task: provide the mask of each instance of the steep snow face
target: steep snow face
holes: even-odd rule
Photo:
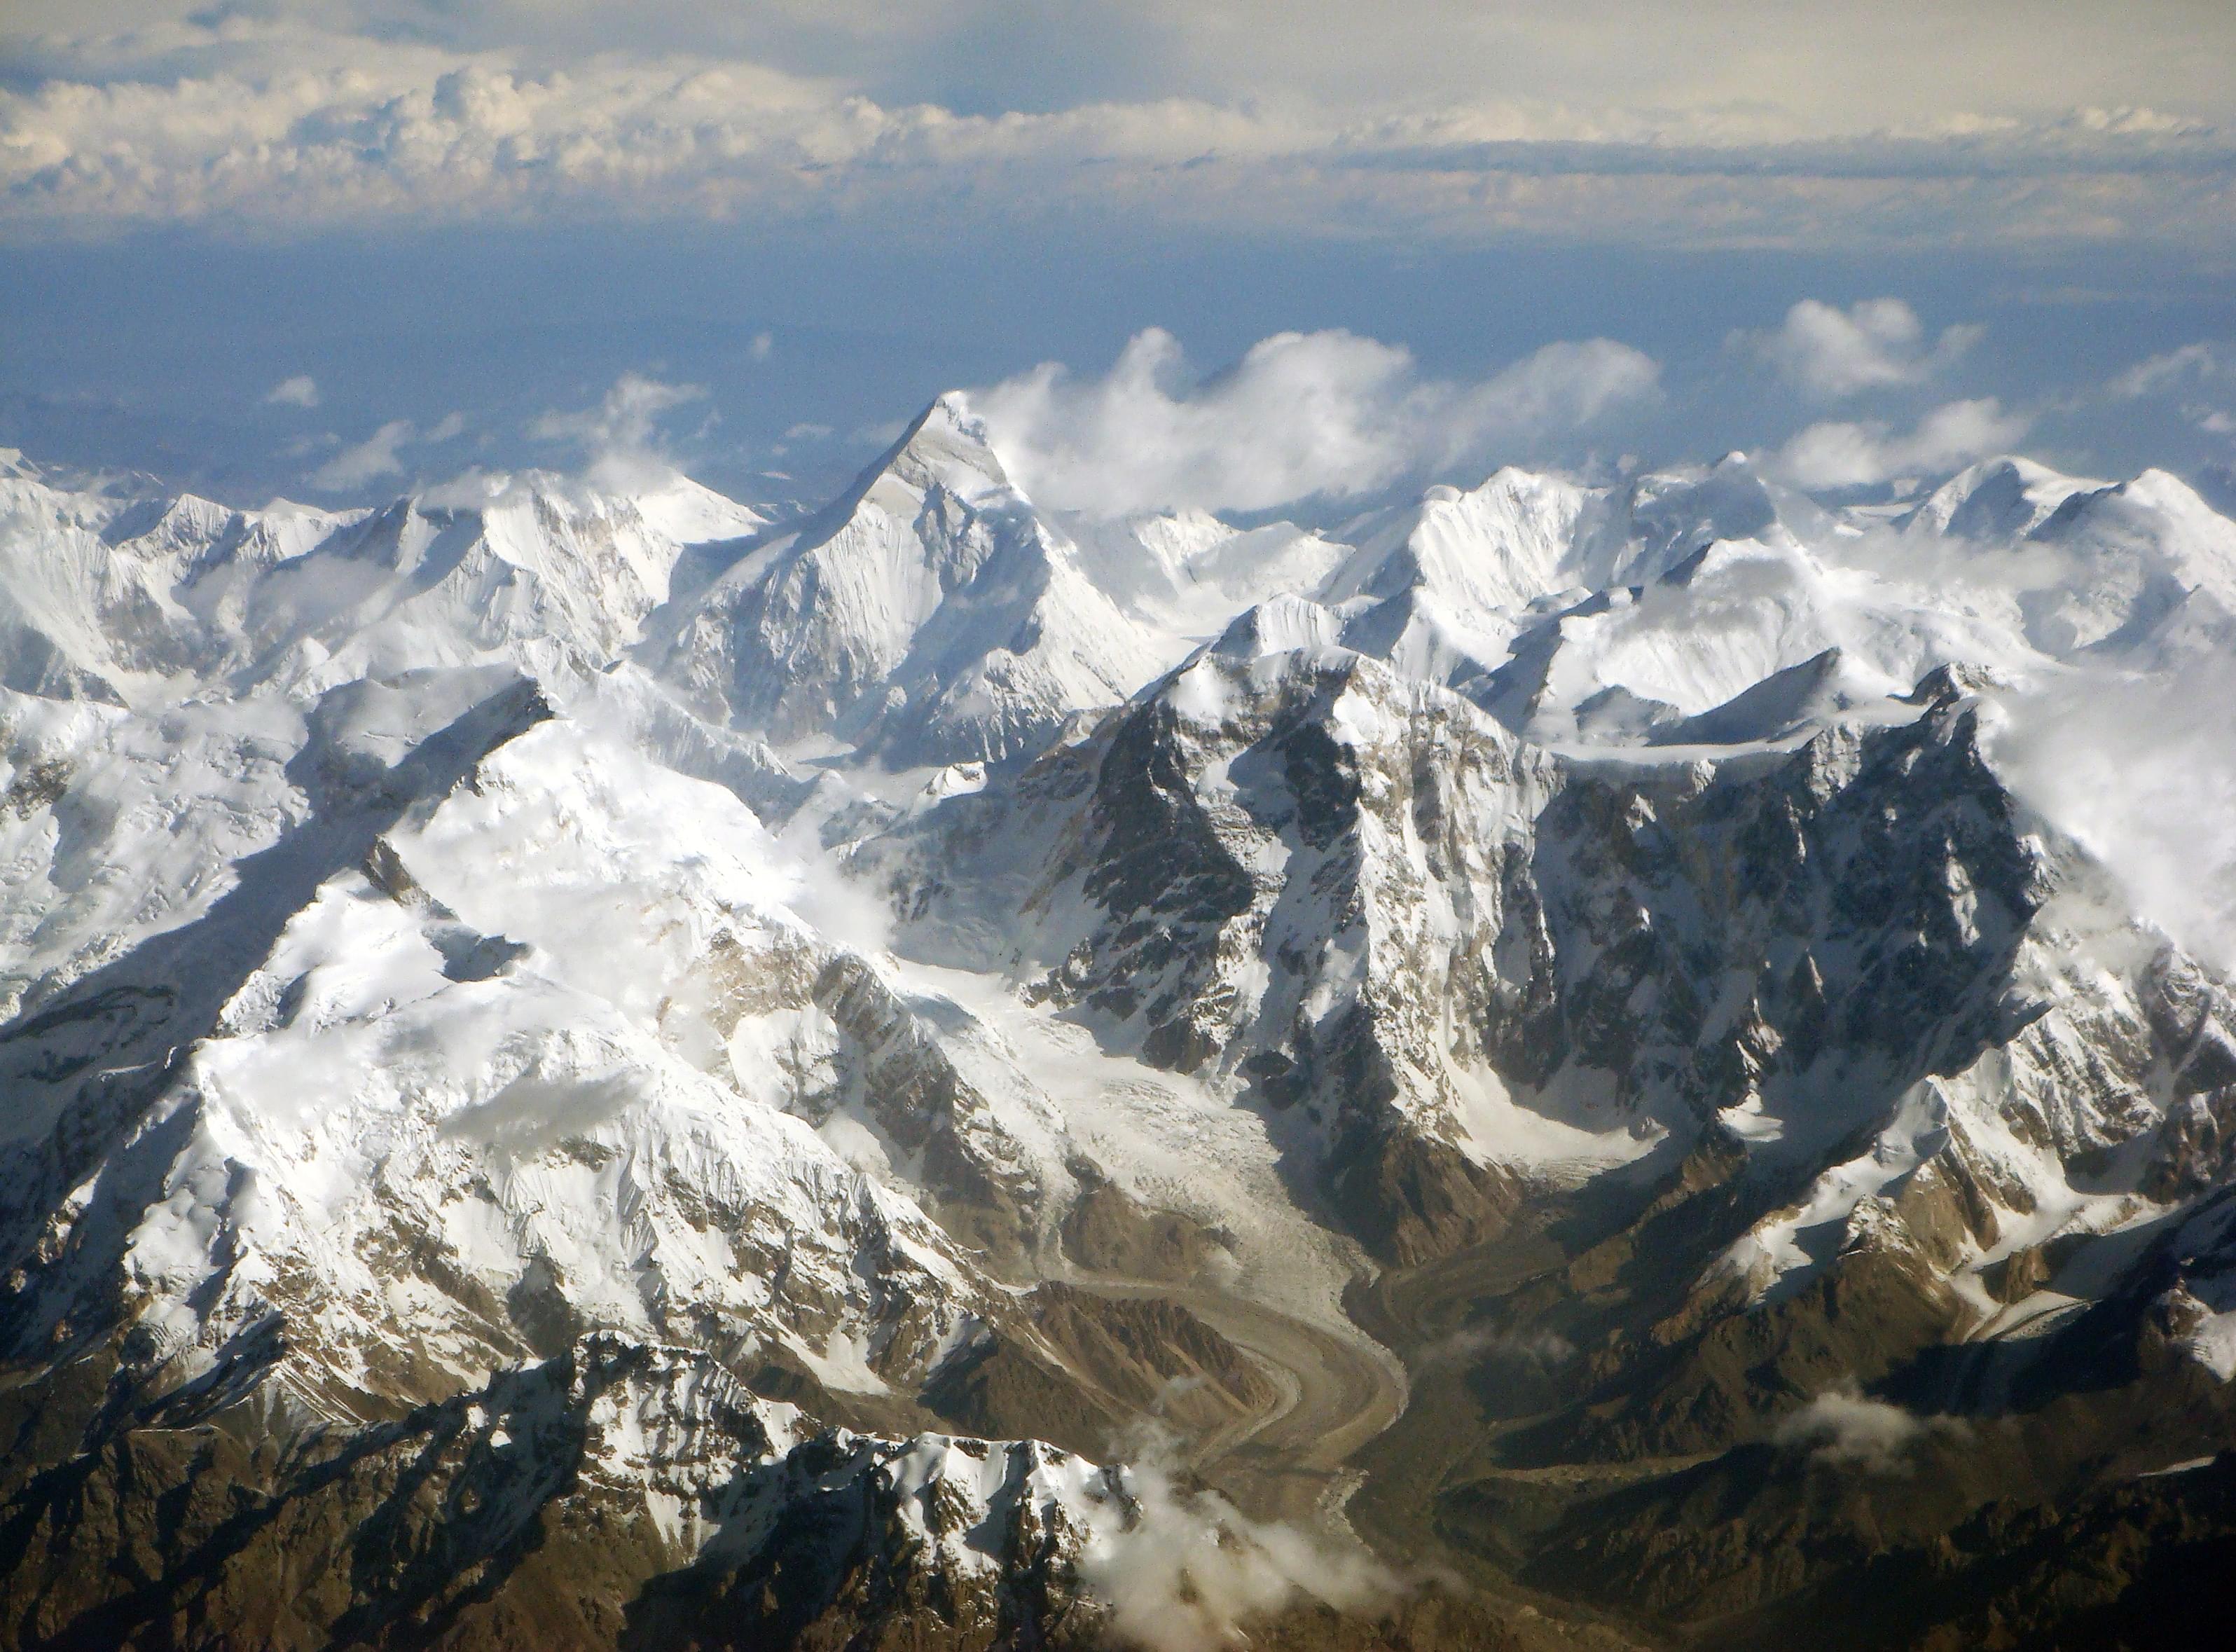
[[[1347,544],[1283,522],[1240,531],[1200,510],[1125,518],[1113,523],[1068,518],[1064,525],[1075,537],[1081,565],[1095,584],[1123,609],[1172,638],[1196,643],[1216,636],[1239,612],[1259,602],[1322,590],[1353,551]],[[1168,642],[1165,666],[1176,663],[1186,648]]]
[[[192,496],[137,503],[58,491],[30,479],[0,481],[0,533],[8,552],[0,562],[0,681],[22,692],[156,703],[175,693],[181,680],[211,668],[224,648],[205,638],[202,613],[219,591],[237,589],[355,524],[357,518],[285,506],[262,512],[236,512]]]
[[[652,488],[628,496],[641,520],[650,530],[678,545],[691,546],[747,538],[766,529],[769,521],[760,511],[728,498],[679,473]]]
[[[1620,732],[1633,718],[1598,715],[1595,699],[1609,692],[1684,713],[1705,709],[1832,646],[1884,657],[1891,682],[1907,685],[1928,666],[1951,657],[1908,635],[1936,622],[1930,603],[1891,602],[1892,615],[1878,615],[1813,555],[1793,524],[1818,536],[1832,524],[1809,501],[1776,490],[1736,455],[1708,471],[1645,475],[1619,487],[1592,488],[1509,469],[1470,492],[1433,487],[1416,506],[1369,514],[1344,530],[1358,547],[1312,595],[1340,616],[1344,644],[1387,661],[1408,677],[1445,684],[1491,708],[1512,727],[1552,740]]]
[[[239,881],[239,864],[269,846],[308,814],[308,801],[285,770],[307,736],[300,714],[276,698],[187,705],[148,718],[95,701],[0,693],[0,1012],[10,1017],[160,932],[197,918]]]
[[[1073,713],[1119,702],[1171,656],[1173,648],[1138,624],[1083,574],[1070,546],[1008,481],[977,422],[956,398],[944,398],[841,500],[798,529],[755,544],[704,591],[665,621],[648,660],[707,715],[786,742],[838,736],[904,767],[1011,756],[1044,743]]]
[[[2086,648],[2109,653],[2127,647],[2143,653],[2180,631],[2208,627],[2224,642],[2236,633],[2236,525],[2212,510],[2188,485],[2162,471],[2150,471],[2123,484],[2069,497],[2029,538],[2065,553],[2075,576],[2065,589],[2029,589],[2021,598],[2030,635],[2049,651],[2065,656]]]
[[[1833,524],[1812,500],[1768,482],[1746,456],[1735,453],[1705,469],[1647,473],[1608,493],[1607,507],[1582,564],[1589,587],[1643,583],[1670,573],[1699,551],[1719,541],[1752,541],[1772,545],[1821,540]]]
[[[635,640],[642,619],[663,597],[678,546],[648,526],[632,503],[516,485],[477,509],[457,510],[395,506],[287,567],[247,595],[239,613],[253,659],[273,661],[265,670],[306,689],[426,667],[507,661],[544,671],[602,665]]]
[[[2236,526],[2215,512],[2184,482],[2155,470],[2114,486],[2064,477],[2023,460],[2006,459],[1976,467],[1945,485],[1908,518],[1903,535],[1917,550],[1903,571],[1962,594],[1962,600],[1997,618],[2033,648],[2052,658],[2167,668],[2180,660],[2224,652],[2236,633]]]
[[[1330,601],[1363,595],[1383,599],[1407,591],[1427,594],[1456,610],[1512,614],[1559,596],[1650,582],[1717,541],[1759,541],[1780,547],[1800,543],[1790,517],[1809,530],[1820,526],[1821,513],[1805,498],[1775,490],[1741,456],[1734,455],[1708,470],[1647,473],[1617,486],[1585,487],[1561,477],[1504,468],[1472,491],[1432,486],[1415,505],[1370,514],[1347,525],[1343,535],[1358,548],[1325,589]]]
[[[2022,457],[2006,456],[1981,461],[1950,479],[1902,519],[1907,530],[1976,540],[2016,541],[2041,527],[2072,495],[2100,489],[2104,484],[2067,477]]]
[[[1351,526],[1359,549],[1329,583],[1325,595],[1333,601],[1360,594],[1384,598],[1405,590],[1423,591],[1456,608],[1496,611],[1523,609],[1538,598],[1577,582],[1579,541],[1588,517],[1595,526],[1604,510],[1604,500],[1563,480],[1503,469],[1471,492],[1443,486],[1431,489],[1417,505]]]
[[[1924,591],[1825,559],[1790,542],[1715,541],[1649,585],[1597,592],[1522,632],[1506,664],[1467,690],[1502,720],[1542,740],[1622,744],[1641,734],[1612,714],[1611,699],[1643,703],[1648,727],[1691,717],[1695,738],[1719,744],[1700,717],[1779,675],[1830,655],[1837,658],[1850,705],[1901,693],[1935,668],[1962,660],[2012,669],[2043,662],[2023,642],[1985,619],[1948,608]]]
[[[1648,477],[1599,500],[1567,563],[1582,589],[1508,612],[1497,657],[1476,648],[1472,666],[1452,669],[1465,647],[1432,656],[1377,640],[1391,626],[1350,616],[1344,637],[1415,674],[1450,682],[1514,727],[1553,743],[1594,745],[1676,740],[1667,726],[1734,700],[1757,684],[1837,650],[1850,706],[1895,693],[1944,664],[1981,667],[2039,687],[2062,670],[2166,669],[2180,661],[2218,657],[2236,638],[2231,585],[2236,530],[2178,480],[2154,471],[2114,488],[2074,481],[2021,461],[2002,461],[1950,482],[1892,531],[1866,517],[1840,520],[1769,489],[1733,461],[1693,482]]]
[[[1586,536],[1597,530],[1607,512],[1604,497],[1566,482],[1507,469],[1471,491],[1434,487],[1414,506],[1371,514],[1346,526],[1344,533],[1358,545],[1315,595],[1343,615],[1345,645],[1388,660],[1406,675],[1463,688],[1481,680],[1507,657],[1516,634],[1537,604],[1579,582]]]

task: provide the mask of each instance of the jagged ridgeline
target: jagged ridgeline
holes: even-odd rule
[[[1596,486],[1511,471],[1312,527],[1048,513],[1015,486],[964,401],[945,398],[832,504],[805,516],[737,504],[681,479],[628,498],[532,474],[339,513],[76,490],[20,464],[0,484],[0,1643],[11,1647],[1057,1648],[1338,1648],[2185,1644],[2226,1620],[2236,1497],[2236,999],[2214,923],[2219,821],[2108,833],[2102,798],[2164,760],[2236,763],[2224,737],[2168,745],[2236,673],[2236,527],[2162,472],[2111,485],[1998,459],[1894,504],[1811,499],[1770,484],[1742,458]]]

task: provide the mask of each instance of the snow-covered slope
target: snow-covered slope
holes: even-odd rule
[[[33,479],[0,481],[0,519],[9,553],[0,569],[0,681],[19,690],[149,706],[220,688],[239,694],[271,686],[305,694],[359,678],[427,668],[505,661],[542,672],[603,666],[636,640],[644,617],[667,598],[668,576],[685,543],[736,537],[761,525],[753,513],[681,478],[636,500],[603,496],[556,477],[471,477],[429,499],[404,499],[379,510],[333,514],[279,503],[258,510],[233,510],[194,497],[135,502],[56,491]]]
[[[1072,547],[1010,484],[974,419],[957,398],[939,399],[847,495],[802,525],[748,546],[734,563],[675,613],[663,616],[647,661],[708,715],[784,742],[833,736],[884,754],[897,767],[1009,757],[1036,749],[1075,713],[1120,701],[1170,657],[1174,646],[1140,624],[1082,573]]]

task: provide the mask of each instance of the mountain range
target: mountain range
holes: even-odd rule
[[[948,395],[820,510],[746,506],[676,477],[627,497],[556,476],[473,477],[372,510],[242,509],[6,464],[0,491],[0,1641],[25,1647],[1153,1648],[2111,1646],[2174,1643],[2226,1616],[2236,1526],[2236,915],[2227,845],[2236,525],[2170,473],[2091,481],[2013,456],[1863,499],[1791,490],[1748,458],[1587,480],[1511,470],[1292,525],[1175,511],[1104,521],[1036,507],[964,396]]]

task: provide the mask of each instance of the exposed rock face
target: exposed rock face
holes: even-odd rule
[[[1062,1284],[1036,1287],[1028,1301],[1033,1337],[990,1335],[944,1363],[924,1394],[924,1402],[945,1419],[972,1433],[998,1437],[1028,1427],[1053,1442],[1102,1457],[1120,1451],[1144,1416],[1190,1436],[1248,1419],[1272,1410],[1279,1398],[1259,1370],[1185,1308],[1168,1301],[1098,1296]],[[1067,1375],[1075,1371],[1095,1373],[1091,1388]]]
[[[1091,1173],[1082,1177],[1082,1190],[1067,1214],[1060,1234],[1064,1253],[1082,1268],[1134,1279],[1184,1284],[1196,1278],[1220,1248],[1217,1234],[1193,1219],[1175,1212],[1146,1208],[1122,1188]]]
[[[1266,1108],[1296,1116],[1295,1140],[1361,1237],[1392,1254],[1425,1254],[1496,1227],[1503,1180],[1459,1149],[1466,1137],[1453,1066],[1476,1058],[1469,1016],[1457,1049],[1442,1047],[1442,1004],[1468,997],[1480,976],[1474,959],[1502,927],[1498,865],[1511,838],[1525,835],[1546,768],[1463,701],[1403,683],[1363,657],[1346,653],[1237,658],[1207,653],[1082,742],[1046,757],[1007,792],[963,799],[931,816],[940,879],[905,899],[951,933],[967,933],[972,900],[1012,898],[1047,920],[1030,944],[1052,962],[1036,993],[1132,1030],[1143,1059],[1160,1066],[1230,1074]],[[1045,861],[1017,866],[1018,844],[1049,845]],[[975,865],[1001,893],[989,896],[965,882]]]
[[[1009,967],[1051,960],[1036,991],[1130,1030],[1148,1062],[1228,1074],[1265,1107],[1288,1115],[1338,1216],[1372,1249],[1414,1261],[1495,1233],[1514,1195],[1499,1149],[1501,1112],[1519,1102],[1575,1126],[1688,1134],[1727,1109],[1779,1123],[1812,1152],[1889,1116],[1910,1087],[2020,1038],[2034,1015],[2015,980],[2019,950],[2051,878],[1980,752],[1976,709],[1952,681],[1928,684],[1902,721],[1825,731],[1795,750],[1725,764],[1566,761],[1524,744],[1467,702],[1342,650],[1241,657],[1210,650],[1081,742],[1052,754],[1008,787],[953,800],[927,817],[915,876],[900,862],[901,899],[939,946],[1024,945]],[[1030,935],[979,925],[977,911],[1013,905],[1040,922]],[[2097,1145],[2121,1127],[2091,1112],[2064,1128]]]
[[[1085,1645],[1100,1618],[1075,1577],[1087,1533],[1067,1510],[1079,1498],[1123,1498],[1123,1483],[1045,1447],[927,1440],[904,1445],[813,1431],[792,1407],[760,1400],[703,1358],[596,1338],[486,1387],[365,1430],[299,1430],[185,1394],[138,1417],[102,1416],[85,1453],[38,1473],[11,1459],[13,1530],[21,1557],[8,1578],[8,1618],[23,1646],[427,1644],[556,1646],[812,1643],[834,1620],[873,1624],[912,1616],[957,1647],[1050,1637]],[[122,1564],[139,1586],[119,1593],[103,1577]]]

